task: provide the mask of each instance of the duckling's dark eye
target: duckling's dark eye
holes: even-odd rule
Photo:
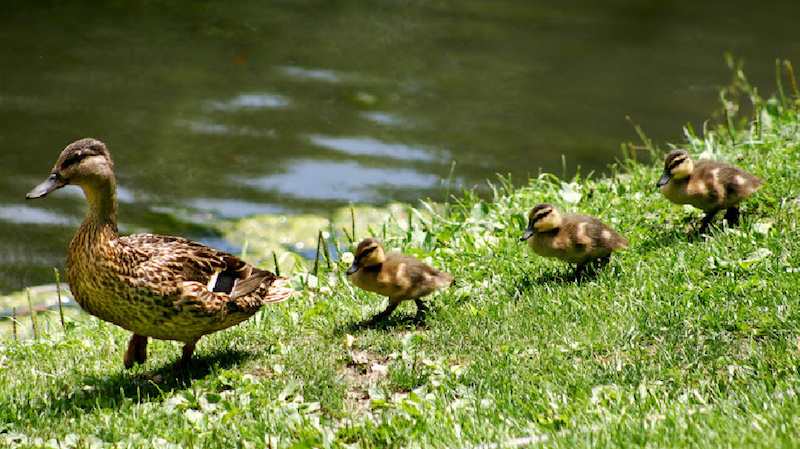
[[[551,213],[551,210],[545,210],[543,211],[538,213],[533,216],[531,221],[535,223],[547,216]]]
[[[366,248],[362,253],[358,255],[357,260],[360,260],[364,258],[369,254],[373,252],[377,247],[378,246],[371,246],[373,247]]]
[[[687,159],[685,158],[681,158],[676,160],[669,164],[668,170],[672,170],[682,163]]]

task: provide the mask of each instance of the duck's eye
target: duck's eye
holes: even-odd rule
[[[70,154],[64,161],[61,166],[62,170],[81,161],[87,154],[83,151],[78,151],[78,152]]]

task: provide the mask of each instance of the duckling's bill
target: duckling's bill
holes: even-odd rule
[[[531,237],[535,232],[534,227],[533,229],[532,223],[524,232],[522,236],[520,238],[520,242],[525,241]]]
[[[665,171],[660,178],[657,183],[657,187],[661,187],[667,184],[669,181],[671,177],[669,173],[670,172]]]

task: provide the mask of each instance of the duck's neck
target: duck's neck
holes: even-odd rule
[[[101,179],[94,184],[85,186],[81,186],[83,189],[88,202],[89,210],[81,228],[84,233],[97,234],[104,234],[110,237],[114,237],[118,236],[116,187],[114,179]]]

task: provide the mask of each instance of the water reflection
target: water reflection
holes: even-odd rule
[[[313,69],[300,67],[281,67],[279,70],[293,80],[333,83],[337,83],[342,80],[343,76],[332,70]]]
[[[271,109],[284,108],[290,105],[290,100],[282,95],[265,93],[243,93],[228,101],[212,101],[208,103],[206,109],[218,111],[237,111],[243,109]]]
[[[80,224],[80,221],[70,216],[65,216],[45,210],[24,205],[0,205],[0,220],[19,225],[41,224],[54,225],[67,225],[76,226]]]
[[[441,178],[435,175],[426,175],[412,169],[384,168],[368,167],[353,161],[344,162],[317,160],[295,161],[286,173],[242,181],[247,185],[286,197],[317,200],[335,200],[338,205],[343,197],[357,203],[362,202],[371,203],[378,202],[385,198],[391,198],[391,193],[410,189],[432,189],[439,186]],[[292,182],[296,179],[303,179],[309,182],[303,183]]]
[[[353,156],[362,156],[381,157],[411,161],[415,161],[449,160],[445,157],[437,157],[437,150],[433,148],[416,147],[402,143],[386,143],[370,137],[340,137],[330,136],[312,135],[307,137],[312,143],[321,147],[332,149]]]
[[[772,0],[755,7],[749,0],[719,2],[618,0],[613,2],[502,0],[473,0],[454,2],[207,1],[191,9],[181,2],[11,2],[0,16],[0,64],[4,68],[0,80],[0,293],[52,280],[52,265],[63,265],[64,251],[87,207],[78,189],[65,189],[49,199],[27,204],[24,194],[44,178],[65,144],[88,135],[105,141],[111,148],[119,175],[121,228],[213,239],[201,225],[216,217],[239,217],[257,213],[325,212],[349,202],[413,201],[421,197],[437,197],[454,160],[458,180],[471,188],[500,173],[518,180],[542,170],[561,174],[564,154],[570,177],[577,169],[601,171],[620,154],[619,143],[638,139],[625,117],[630,115],[657,142],[681,138],[685,122],[699,129],[718,104],[718,88],[731,78],[721,56],[727,51],[746,59],[745,72],[764,95],[774,91],[774,59],[800,56],[796,27],[800,2]]]

